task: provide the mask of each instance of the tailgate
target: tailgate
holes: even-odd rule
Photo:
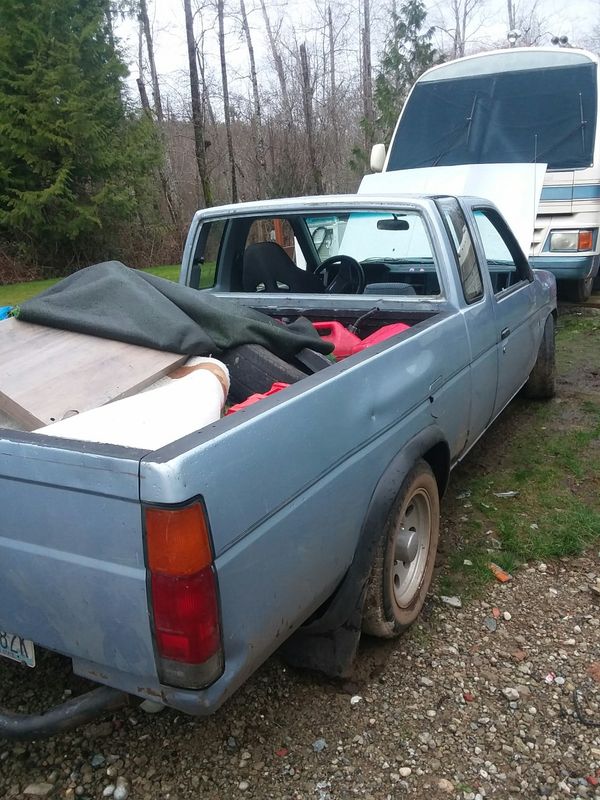
[[[139,490],[139,462],[142,452],[100,445],[76,444],[44,437],[43,441],[32,435],[0,431],[0,628],[32,640],[37,644],[74,658],[88,674],[95,666],[98,680],[109,681],[109,674],[117,671],[150,678],[156,675],[148,609]]]

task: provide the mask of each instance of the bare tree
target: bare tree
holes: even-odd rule
[[[231,181],[231,200],[235,203],[238,199],[236,172],[231,125],[231,120],[229,100],[229,94],[225,46],[224,17],[224,0],[217,0],[218,33],[223,95],[224,116],[226,132],[227,146],[230,167]]]
[[[244,0],[240,0],[240,9],[242,26],[244,33],[248,50],[250,69],[250,76],[253,100],[253,114],[252,119],[258,166],[257,184],[259,197],[263,195],[263,187],[266,170],[265,145],[263,131],[262,115],[254,51],[252,39],[246,11],[245,7]]]
[[[260,0],[262,12],[270,48],[281,91],[284,110],[291,123],[291,108],[286,77],[282,58],[275,37],[273,33],[265,4],[265,0]]]
[[[191,4],[191,0],[184,0],[184,4],[190,83],[193,128],[194,132],[195,154],[205,207],[213,205],[213,194],[207,167],[206,146],[204,134],[204,120],[203,116],[196,56],[196,45],[193,27],[193,18]]]
[[[143,53],[143,44],[144,42],[143,27],[141,20],[139,20],[138,29],[138,76],[136,80],[140,97],[142,108],[148,118],[152,120],[152,112],[145,85],[143,77],[144,62]]]
[[[301,68],[303,106],[307,137],[309,156],[314,186],[317,193],[322,195],[323,191],[322,175],[317,162],[314,137],[313,98],[314,88],[311,83],[309,62],[305,42],[299,48]]]
[[[329,3],[327,13],[327,24],[329,44],[329,68],[330,88],[329,92],[330,106],[331,111],[335,112],[336,107],[335,103],[336,99],[336,81],[335,58],[335,39],[332,16],[331,5]]]
[[[210,93],[206,73],[204,49],[204,32],[200,36],[200,41],[196,43],[196,53],[202,88],[203,118],[207,115],[210,123],[214,128],[216,124],[216,120],[210,97]]]
[[[140,19],[142,24],[148,57],[148,63],[150,70],[154,108],[157,119],[160,123],[164,122],[164,118],[162,106],[162,102],[159,82],[155,59],[154,48],[146,0],[139,0],[139,9]]]
[[[436,27],[450,39],[449,54],[447,48],[442,44],[442,50],[446,52],[453,58],[459,58],[465,56],[467,44],[472,41],[483,25],[483,21],[481,13],[486,0],[451,0],[446,7],[442,6],[438,7],[438,12],[441,21]],[[446,16],[446,11],[452,17],[449,21]]]
[[[371,48],[371,31],[370,8],[370,0],[363,0],[362,56],[363,96],[363,109],[365,124],[365,148],[368,153],[373,143],[374,121],[373,94],[372,73]]]

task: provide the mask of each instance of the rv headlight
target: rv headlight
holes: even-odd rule
[[[587,229],[585,230],[555,231],[550,232],[550,251],[569,251],[578,252],[594,250],[594,230]]]
[[[550,251],[578,251],[578,231],[560,231],[558,232],[552,232],[550,236]]]

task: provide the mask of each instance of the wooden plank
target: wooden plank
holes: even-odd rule
[[[28,431],[62,419],[72,411],[83,412],[137,392],[185,362],[189,356],[160,351],[83,334],[65,331],[10,319],[0,322],[0,409]]]

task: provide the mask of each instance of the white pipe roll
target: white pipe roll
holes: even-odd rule
[[[216,359],[195,357],[188,360],[185,365],[159,381],[146,391],[67,418],[37,430],[39,434],[77,440],[113,444],[151,450],[158,449],[219,419],[229,390],[229,374],[226,366]]]

